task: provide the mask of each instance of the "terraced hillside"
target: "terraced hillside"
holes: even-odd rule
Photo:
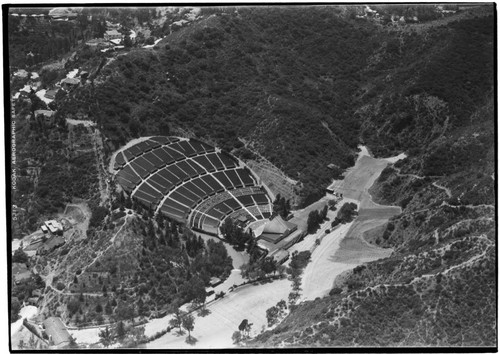
[[[269,217],[272,210],[271,201],[265,189],[260,185],[257,177],[235,157],[198,140],[175,137],[155,136],[129,146],[115,155],[113,168],[116,172],[116,179],[123,189],[152,212],[156,213],[161,212],[166,216],[179,222],[188,224],[194,229],[217,235],[219,226],[227,216],[242,222],[261,220]]]

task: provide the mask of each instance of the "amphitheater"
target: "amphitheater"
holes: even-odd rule
[[[134,198],[155,213],[160,212],[172,219],[190,226],[193,229],[214,235],[218,235],[218,228],[225,219],[229,217],[243,224],[269,218],[272,210],[271,201],[264,187],[250,169],[233,156],[223,151],[193,138],[189,139],[177,137],[155,136],[146,139],[118,152],[115,157],[114,166],[116,179],[122,188]]]

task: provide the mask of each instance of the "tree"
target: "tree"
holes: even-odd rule
[[[183,317],[182,322],[182,327],[188,331],[188,340],[191,341],[191,338],[190,333],[194,328],[194,320],[195,322],[194,316],[190,314],[187,314]]]
[[[240,332],[241,331],[244,331],[246,327],[248,324],[248,320],[246,319],[244,319],[240,324],[238,328]]]
[[[240,331],[235,331],[232,336],[233,343],[235,344],[239,343],[242,339],[242,335]]]
[[[105,310],[106,315],[111,315],[113,311],[113,310],[109,301],[108,301],[105,306],[104,310]]]
[[[69,341],[69,345],[68,343],[69,348],[74,349],[78,349],[79,347],[76,341],[73,336],[70,336]]]
[[[14,253],[14,254],[12,257],[12,263],[23,263],[27,264],[29,259],[27,254],[20,248],[18,248]]]
[[[28,341],[27,347],[30,349],[37,349],[37,342],[33,333],[32,333]]]
[[[134,317],[134,308],[132,304],[126,305],[122,302],[120,302],[115,311],[116,311],[117,318],[120,320],[129,319],[133,317]]]
[[[328,210],[328,206],[326,205],[325,205],[320,215],[322,221],[326,219]]]
[[[182,329],[183,319],[185,314],[186,313],[178,309],[177,308],[174,314],[174,317],[169,321],[169,325],[175,328],[178,328],[179,330],[179,334],[182,334]]]
[[[110,346],[112,342],[112,338],[111,333],[109,330],[108,326],[106,326],[105,329],[100,331],[99,333],[100,341],[103,345],[106,348]]]
[[[130,48],[132,45],[133,44],[131,39],[129,35],[125,35],[127,36],[124,36],[124,40],[123,43],[125,47]]]
[[[292,284],[292,289],[297,292],[299,292],[301,289],[301,281],[300,277],[293,277]]]
[[[272,306],[266,310],[266,316],[268,324],[269,327],[273,326],[277,321],[278,320],[279,310],[276,306]]]
[[[288,298],[289,302],[290,305],[295,304],[296,300],[300,297],[300,293],[296,291],[294,291],[290,293]]]
[[[77,300],[75,299],[68,301],[67,308],[71,315],[72,314],[77,313],[80,308],[80,302]]]
[[[248,320],[246,319],[244,319],[240,324],[238,328],[241,333],[242,331],[245,336],[248,336],[251,329],[251,325],[252,327],[253,323],[248,323]]]
[[[307,221],[307,232],[310,233],[314,232],[318,225],[319,217],[317,210],[314,210],[309,213]]]
[[[11,316],[11,322],[16,322],[19,317],[19,312],[21,308],[21,304],[17,297],[12,297],[11,300],[11,306],[10,310]]]
[[[276,271],[277,269],[277,264],[273,257],[267,257],[262,261],[261,268],[264,272],[266,274],[268,274]]]
[[[92,215],[90,219],[89,226],[92,227],[97,227],[104,219],[107,215],[108,213],[108,209],[104,207],[100,206],[99,206],[92,210]]]
[[[126,332],[123,321],[119,321],[116,328],[117,336],[118,339],[121,340],[125,337],[126,333]]]
[[[287,200],[278,193],[274,202],[273,203],[273,212],[275,215],[277,214],[284,218],[285,220],[288,216],[291,208],[290,205],[290,200]]]
[[[279,301],[276,306],[277,307],[279,311],[279,315],[282,316],[283,316],[287,307],[285,300],[283,300],[283,299]]]

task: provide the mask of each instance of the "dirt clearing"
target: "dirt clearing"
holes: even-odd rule
[[[282,299],[287,300],[290,289],[290,280],[283,279],[261,285],[247,285],[234,291],[222,299],[206,306],[212,313],[205,317],[195,317],[195,325],[191,335],[197,339],[197,343],[193,347],[185,342],[187,335],[178,336],[175,330],[154,341],[147,344],[148,349],[164,348],[173,349],[227,348],[234,347],[231,337],[243,319],[248,319],[249,323],[253,323],[251,335],[255,335],[261,332],[263,328],[267,328],[266,310]],[[166,320],[164,329],[168,326],[168,320]]]
[[[355,166],[348,170],[343,180],[334,181],[331,186],[335,191],[343,194],[344,199],[350,199],[358,205],[358,216],[352,223],[340,226],[324,237],[320,244],[314,251],[311,257],[311,261],[307,266],[302,277],[303,291],[302,300],[310,300],[327,295],[336,277],[343,272],[363,263],[390,256],[392,249],[383,249],[370,244],[363,239],[363,233],[386,223],[389,218],[400,213],[401,209],[397,207],[378,205],[372,201],[368,190],[386,166],[407,156],[402,154],[392,158],[384,159],[376,159],[368,155],[367,150],[362,148],[355,165]]]

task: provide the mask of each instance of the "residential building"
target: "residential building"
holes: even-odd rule
[[[63,227],[62,224],[55,220],[47,220],[49,221],[45,221],[45,226],[47,227],[51,234],[56,235],[62,235],[63,231]]]
[[[109,30],[104,33],[104,39],[108,41],[116,39],[123,39],[123,35],[121,33],[114,29],[110,30]]]
[[[35,120],[37,117],[42,116],[44,121],[47,125],[51,125],[54,123],[55,117],[55,111],[47,110],[36,110],[34,113]]]
[[[94,38],[96,39],[92,39],[86,42],[86,45],[89,46],[90,49],[97,50],[110,47],[112,45],[108,41],[102,38]]]
[[[76,78],[65,78],[61,83],[62,87],[67,91],[69,91],[76,87],[80,84],[80,79]]]
[[[209,285],[212,287],[215,287],[223,282],[222,281],[220,278],[216,277],[213,277],[211,278],[210,279]]]
[[[56,95],[59,90],[59,88],[55,88],[55,89],[48,90],[45,94],[44,97],[50,99],[54,100],[56,97]]]

